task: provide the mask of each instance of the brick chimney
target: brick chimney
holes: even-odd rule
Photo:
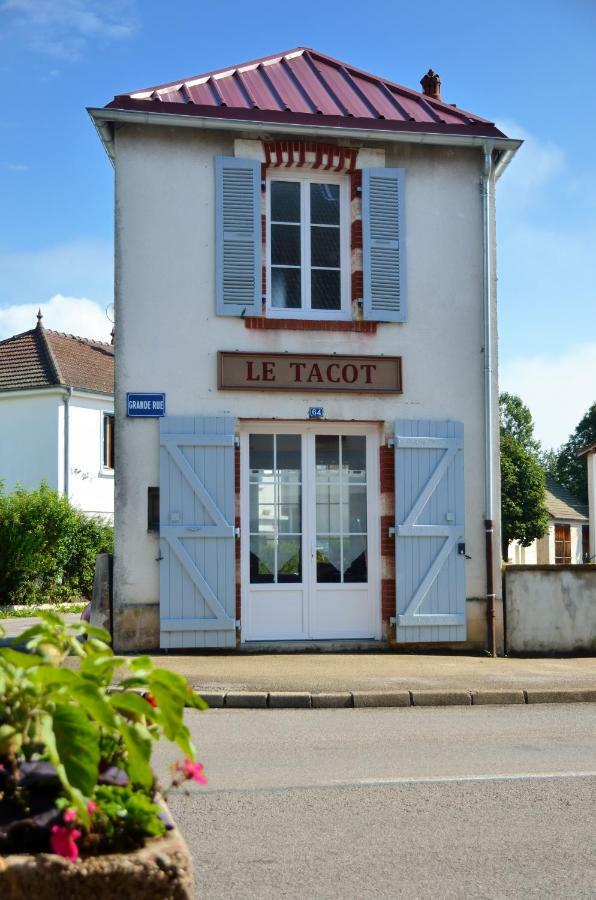
[[[420,81],[422,86],[424,95],[425,95],[436,100],[441,100],[440,90],[441,84],[439,75],[430,68]]]

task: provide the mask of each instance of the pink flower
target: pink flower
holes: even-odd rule
[[[193,762],[188,758],[182,763],[177,763],[176,767],[177,771],[183,773],[187,779],[191,779],[201,784],[206,785],[207,783],[207,779],[203,773],[204,772],[204,768],[203,764]]]
[[[94,801],[89,801],[87,804],[87,812],[91,815],[92,815],[96,812],[98,808],[98,804]]]
[[[65,823],[71,823],[75,821],[77,817],[77,812],[73,809],[67,809],[64,813],[63,818]]]
[[[82,832],[77,829],[70,829],[63,826],[53,825],[51,829],[50,843],[52,852],[68,859],[73,862],[79,857],[79,850],[76,842],[82,837]]]

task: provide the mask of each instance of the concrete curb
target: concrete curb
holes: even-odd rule
[[[589,688],[577,689],[520,689],[447,690],[443,691],[432,690],[358,691],[317,692],[313,693],[305,691],[231,691],[201,690],[200,686],[194,686],[210,708],[263,709],[322,709],[469,706],[556,703],[596,702],[596,689]]]

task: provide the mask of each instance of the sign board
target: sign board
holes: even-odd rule
[[[250,353],[219,351],[218,356],[218,388],[226,390],[268,390],[331,392],[390,393],[402,393],[401,357],[377,356],[352,356],[274,353]]]
[[[165,414],[165,393],[127,393],[127,417],[163,417]]]
[[[309,418],[314,419],[318,418],[323,419],[324,417],[324,407],[318,407],[314,406],[309,408],[308,412]]]

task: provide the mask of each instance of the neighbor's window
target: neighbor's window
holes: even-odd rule
[[[570,525],[555,524],[555,564],[571,564],[571,530]]]
[[[103,468],[114,470],[114,415],[104,413],[103,420],[103,451],[102,460]]]
[[[299,174],[290,173],[284,177],[275,173],[269,179],[268,254],[268,307],[271,314],[291,317],[334,318],[349,317],[348,286],[347,279],[349,248],[347,240],[347,180],[329,175],[306,172]]]

